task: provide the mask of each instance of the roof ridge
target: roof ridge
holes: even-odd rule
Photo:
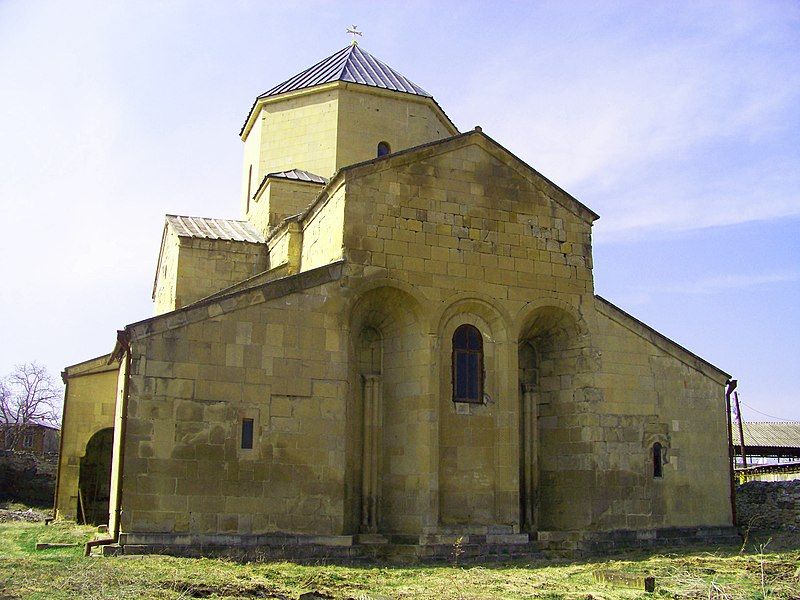
[[[250,109],[240,131],[240,135],[244,134],[259,102],[271,97],[334,83],[339,81],[372,87],[400,93],[404,93],[430,99],[438,106],[433,95],[407,77],[356,44],[351,44],[258,95]]]
[[[349,62],[355,50],[359,46],[356,44],[350,44],[347,51],[344,56],[346,56],[339,71],[338,75],[335,80],[340,80],[343,76]]]
[[[186,215],[182,215],[167,213],[164,215],[167,217],[181,218],[200,219],[214,220],[233,221],[248,223],[250,222],[245,219],[230,219],[222,217],[207,217]]]
[[[236,241],[254,243],[261,243],[265,241],[264,236],[247,220],[206,217],[196,217],[180,215],[172,215],[166,214],[166,223],[173,228],[179,237],[185,237],[216,240]]]
[[[431,94],[384,62],[357,45],[351,44],[338,51],[257,96],[258,99],[338,81],[345,81],[432,98]]]

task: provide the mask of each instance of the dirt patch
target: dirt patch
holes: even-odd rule
[[[0,508],[0,523],[9,522],[29,522],[31,523],[44,521],[49,515],[43,511],[31,508],[23,509],[4,508]]]

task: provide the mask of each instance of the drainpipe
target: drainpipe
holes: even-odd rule
[[[727,381],[727,386],[725,394],[726,399],[727,411],[728,450],[729,458],[730,484],[730,500],[731,504],[733,525],[736,525],[736,491],[734,464],[734,454],[732,432],[732,417],[731,396],[737,386],[738,381],[732,379]]]
[[[738,392],[734,392],[733,394],[736,410],[738,427],[740,442],[740,452],[742,460],[742,464],[743,468],[747,468],[746,450],[744,438],[743,423],[740,405],[739,403]]]
[[[114,529],[110,538],[89,541],[84,546],[84,556],[89,556],[93,547],[108,545],[118,542],[120,530],[121,503],[125,440],[125,432],[126,428],[131,356],[130,341],[130,333],[126,330],[117,331],[117,346],[112,357],[116,356],[125,361],[125,371],[120,409],[121,413],[120,430],[119,463],[117,470],[116,488],[114,512]]]

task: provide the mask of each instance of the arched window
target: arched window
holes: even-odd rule
[[[663,475],[662,452],[662,446],[658,441],[653,446],[653,478],[661,478]]]
[[[391,149],[388,143],[384,141],[378,142],[377,151],[377,157],[381,157],[387,155],[391,153]]]
[[[452,360],[453,402],[483,403],[484,376],[483,353],[483,343],[481,334],[477,328],[467,323],[458,327],[454,332],[452,341],[453,347]]]

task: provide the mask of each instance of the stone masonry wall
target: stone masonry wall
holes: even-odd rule
[[[326,285],[247,307],[248,301],[262,292],[249,292],[202,309],[211,317],[133,340],[123,475],[123,531],[196,534],[257,534],[277,531],[334,535],[341,532],[344,470],[344,402],[346,387],[339,319],[329,312]],[[253,449],[241,448],[242,419],[253,419]],[[230,311],[240,301],[246,305]]]
[[[738,486],[736,491],[737,523],[740,527],[753,527],[759,529],[777,529],[789,531],[800,531],[800,480],[770,482],[752,481]]]
[[[601,529],[639,529],[647,527],[686,527],[694,525],[724,526],[730,524],[730,507],[727,498],[727,439],[723,381],[713,379],[647,339],[644,328],[606,304],[598,302],[596,343],[601,350],[602,367],[598,378],[603,397],[598,406],[601,428],[599,442],[597,488],[601,490],[595,503],[596,519]],[[652,452],[655,443],[661,444],[663,457],[662,477],[654,477]]]
[[[14,501],[36,506],[48,507],[52,506],[55,484],[58,457],[57,453],[41,455],[25,452],[20,452],[5,450],[0,450],[0,501]]]
[[[520,406],[516,343],[527,336],[542,307],[559,307],[557,312],[575,326],[583,311],[590,313],[594,302],[591,267],[591,213],[544,179],[522,165],[478,132],[405,156],[401,154],[346,172],[344,243],[352,275],[366,280],[387,280],[413,290],[445,354],[430,374],[440,381],[435,406],[441,406],[439,447],[432,450],[432,460],[439,462],[440,519],[444,525],[478,525],[489,521],[515,529],[519,524],[519,486]],[[590,474],[591,443],[580,443],[549,430],[541,465],[548,472],[555,467],[548,459],[560,455],[571,467],[541,481],[543,499],[557,498],[566,521],[579,528],[589,519],[591,501],[586,491],[585,475]],[[452,378],[447,349],[453,326],[466,322],[476,325],[486,340],[485,391],[489,397],[485,407],[470,407],[470,414],[456,414],[451,395]],[[585,380],[571,377],[582,349],[570,347],[553,365],[548,386],[563,393],[553,395],[554,430],[568,425],[559,419],[584,409],[572,400],[572,387],[580,382],[591,387],[591,374]],[[550,325],[543,325],[542,336],[550,335]],[[579,339],[576,346],[587,346],[589,339]],[[470,461],[474,467],[471,477],[466,477]],[[584,515],[580,524],[569,515]]]

